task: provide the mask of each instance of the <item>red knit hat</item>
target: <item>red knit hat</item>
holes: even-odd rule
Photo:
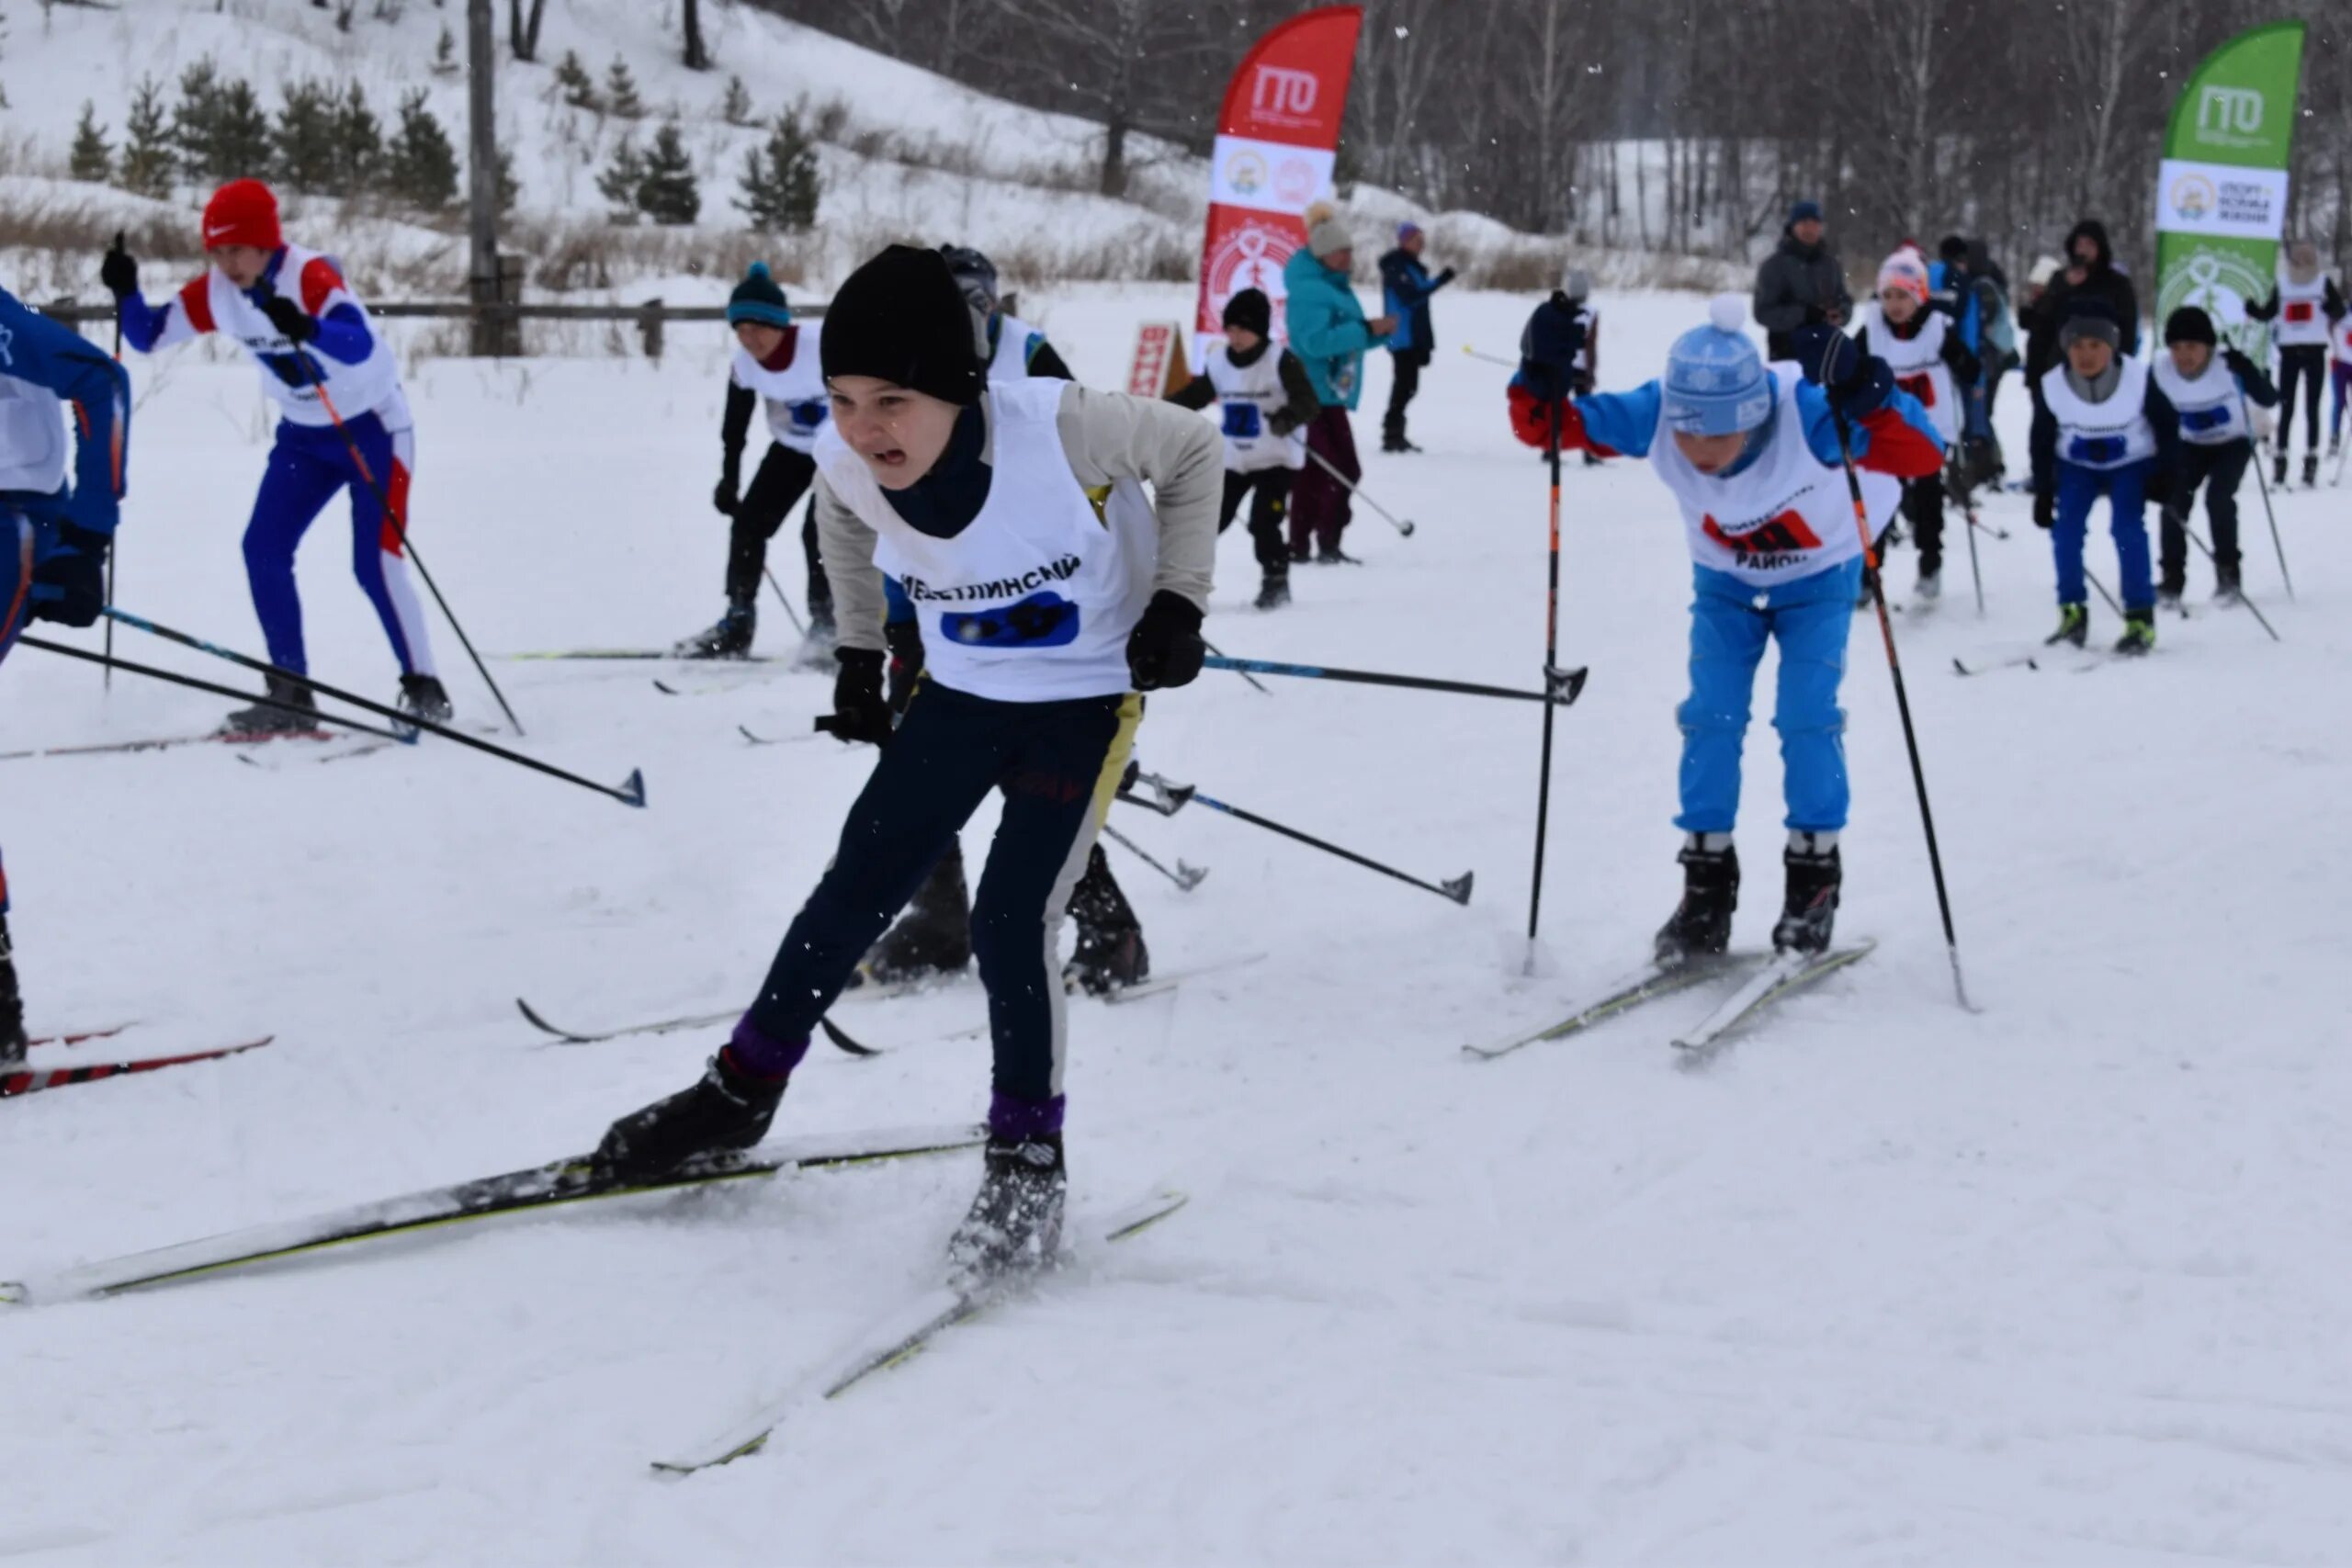
[[[204,246],[208,251],[227,246],[243,245],[274,251],[284,244],[276,197],[269,188],[258,180],[244,178],[226,183],[209,200],[203,213]]]

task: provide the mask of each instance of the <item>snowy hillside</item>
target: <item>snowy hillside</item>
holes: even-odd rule
[[[1118,858],[1162,968],[1270,955],[1127,1007],[1073,1007],[1072,1202],[1096,1213],[1166,1183],[1193,1195],[1182,1215],[833,1404],[797,1410],[766,1454],[672,1485],[645,1466],[797,1382],[931,1279],[978,1163],[964,1156],[484,1226],[112,1302],[1,1310],[0,1558],[30,1563],[1558,1562],[1740,1565],[2332,1563],[2349,1538],[2352,1089],[2342,965],[2352,558],[2340,491],[2278,498],[2301,603],[2284,603],[2250,490],[2247,580],[2287,640],[2193,598],[2146,663],[1954,677],[1951,659],[2028,647],[2052,622],[2048,549],[2015,497],[1991,502],[1980,620],[1955,532],[1942,606],[1897,626],[1980,1018],[1956,1010],[1875,626],[1857,620],[1845,693],[1857,797],[1841,931],[1880,941],[1871,959],[1782,1008],[1702,1077],[1673,1071],[1667,1043],[1710,998],[1665,1001],[1579,1039],[1472,1065],[1459,1044],[1544,1021],[1640,954],[1679,889],[1671,822],[1690,568],[1673,508],[1643,467],[1567,469],[1561,643],[1592,680],[1562,721],[1542,980],[1519,978],[1539,720],[1519,705],[1216,675],[1151,701],[1145,765],[1429,877],[1478,874],[1466,910],[1203,810],[1114,819],[1154,853],[1213,869],[1189,895]],[[278,1037],[254,1055],[0,1104],[0,1278],[560,1156],[699,1069],[715,1032],[552,1047],[514,1016],[516,993],[587,1025],[741,1002],[825,860],[867,759],[827,741],[752,749],[735,727],[805,734],[831,682],[765,665],[690,676],[703,694],[663,696],[639,666],[500,660],[535,754],[606,780],[647,770],[643,813],[441,745],[332,763],[213,750],[0,762],[0,827],[35,1032],[139,1020],[125,1043]],[[415,378],[418,545],[486,650],[667,642],[717,613],[726,536],[708,502],[725,359],[717,333],[643,361],[428,365]],[[1531,685],[1544,649],[1544,479],[1502,426],[1502,372],[1455,351],[1511,343],[1524,300],[1449,292],[1414,426],[1426,456],[1369,458],[1368,491],[1420,528],[1409,541],[1360,513],[1356,568],[1299,568],[1293,610],[1254,615],[1248,539],[1226,537],[1209,635],[1227,652]],[[266,441],[244,368],[145,364],[118,596],[128,607],[243,647],[255,643],[235,543]],[[854,1024],[889,1054],[865,1064],[819,1049],[786,1100],[779,1136],[971,1117],[986,1093],[972,990],[859,1007]],[[20,650],[0,674],[7,750],[193,730],[220,705]],[[333,515],[312,536],[304,581],[321,676],[388,694],[392,674]],[[1039,304],[1082,379],[1115,383],[1138,320],[1182,314],[1187,288],[1057,288]],[[1741,944],[1760,943],[1778,902],[1779,757],[1764,712],[1749,735]],[[1606,298],[1611,383],[1645,377],[1697,308],[1668,295]],[[125,652],[212,676],[224,667],[126,633]],[[436,627],[463,716],[492,705]]]

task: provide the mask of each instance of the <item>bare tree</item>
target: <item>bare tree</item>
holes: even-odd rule
[[[517,61],[535,62],[537,58],[538,44],[547,0],[509,0],[509,30],[511,50]]]
[[[689,70],[703,71],[711,68],[712,60],[705,42],[700,16],[700,0],[682,0],[683,28],[684,38],[683,62]]]

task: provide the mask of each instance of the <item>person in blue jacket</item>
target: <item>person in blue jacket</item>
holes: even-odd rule
[[[1433,277],[1420,259],[1427,240],[1424,231],[1417,224],[1408,220],[1397,227],[1396,247],[1381,257],[1378,265],[1383,284],[1385,313],[1401,322],[1388,339],[1393,372],[1392,389],[1383,424],[1383,452],[1396,454],[1421,451],[1407,438],[1407,407],[1418,392],[1420,372],[1430,363],[1435,346],[1430,299],[1433,294],[1455,277],[1455,269],[1449,267]]]
[[[9,293],[0,289],[0,661],[34,618],[79,627],[94,624],[107,604],[104,569],[124,491],[130,407],[129,381],[121,367],[75,332],[33,312]],[[22,999],[7,925],[8,888],[4,863],[0,863],[0,1069],[23,1062],[26,1045]]]
[[[1341,537],[1351,519],[1352,488],[1362,476],[1349,414],[1360,400],[1365,351],[1397,330],[1398,321],[1388,314],[1367,320],[1351,289],[1352,237],[1331,207],[1319,202],[1307,210],[1308,243],[1284,263],[1284,322],[1289,346],[1306,367],[1321,408],[1306,431],[1308,461],[1293,491],[1290,523],[1290,555],[1295,563],[1313,558],[1325,564],[1351,560],[1341,548]]]

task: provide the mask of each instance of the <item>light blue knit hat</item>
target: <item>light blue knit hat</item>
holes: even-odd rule
[[[1701,435],[1719,435],[1747,432],[1766,423],[1772,406],[1772,389],[1759,353],[1743,329],[1747,301],[1736,294],[1723,294],[1711,301],[1709,323],[1687,331],[1671,346],[1662,384],[1666,422],[1675,432]]]

